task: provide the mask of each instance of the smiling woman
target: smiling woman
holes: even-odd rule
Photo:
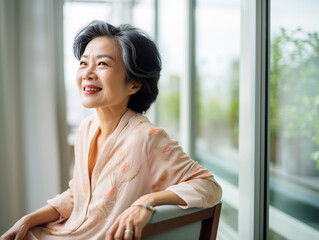
[[[141,84],[141,89],[134,94],[131,94],[130,99],[128,103],[128,107],[137,112],[142,113],[147,111],[158,95],[158,80],[160,76],[161,66],[161,60],[156,46],[145,33],[140,30],[129,25],[121,25],[117,28],[110,25],[99,25],[100,21],[93,21],[89,26],[91,28],[85,28],[80,31],[75,40],[73,49],[75,57],[79,60],[87,59],[85,51],[89,51],[88,44],[93,38],[102,37],[109,37],[108,41],[109,43],[107,49],[103,49],[104,53],[99,53],[99,56],[108,55],[108,61],[105,61],[105,65],[110,64],[109,67],[116,68],[124,67],[125,81],[127,83],[133,81]]]
[[[140,88],[141,84],[133,80],[127,83],[125,81],[125,67],[121,57],[120,52],[114,40],[109,37],[97,37],[90,42],[89,42],[80,60],[80,63],[77,74],[77,83],[81,99],[82,105],[88,108],[108,109],[108,111],[121,110],[126,109],[130,95],[135,94]]]
[[[161,61],[155,43],[139,30],[129,25],[123,25],[116,27],[101,21],[94,21],[80,31],[74,40],[74,54],[80,62],[77,75],[77,83],[82,104],[86,107],[95,109],[98,117],[87,117],[80,125],[75,143],[75,163],[73,176],[66,191],[49,200],[46,206],[24,217],[3,235],[0,239],[45,239],[49,240],[64,239],[140,239],[143,228],[150,219],[155,206],[167,204],[178,205],[183,208],[198,207],[211,207],[221,199],[221,188],[212,174],[190,158],[175,141],[171,139],[164,130],[154,126],[143,114],[155,100],[158,93],[157,83],[159,79],[161,68]]]

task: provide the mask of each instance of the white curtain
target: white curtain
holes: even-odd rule
[[[65,106],[63,76],[62,30],[63,22],[63,0],[0,0],[0,79],[0,154],[1,158],[0,177],[0,235],[24,214],[33,211],[46,204],[46,200],[54,196],[65,188],[68,177],[68,168],[67,127],[65,119]]]

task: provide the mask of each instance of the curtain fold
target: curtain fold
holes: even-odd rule
[[[46,200],[61,192],[66,184],[68,177],[68,171],[67,125],[65,118],[65,93],[63,81],[63,35],[63,0],[0,0],[0,110],[1,114],[0,147],[1,164],[0,171],[0,189],[1,193],[0,204],[0,235],[24,214],[33,211],[46,204]]]
[[[10,1],[6,0],[1,0],[0,3],[0,127],[0,188],[1,195],[0,200],[0,233],[2,233],[10,227],[12,223],[18,219],[21,214],[25,212],[25,205],[23,200],[24,196],[24,180],[22,154],[21,128],[20,101],[18,74],[19,63],[18,58],[18,51],[17,47],[18,43],[17,14],[17,8],[18,2],[15,0]]]

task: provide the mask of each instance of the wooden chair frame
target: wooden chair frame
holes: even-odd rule
[[[144,228],[142,234],[142,238],[154,235],[176,228],[189,224],[199,221],[202,221],[202,226],[201,231],[200,240],[215,240],[216,238],[219,221],[222,203],[219,203],[213,207],[204,209],[200,209],[199,211],[181,216],[154,223],[147,224]]]

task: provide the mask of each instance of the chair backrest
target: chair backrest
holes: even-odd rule
[[[219,203],[213,207],[204,209],[197,208],[182,210],[176,206],[163,207],[154,213],[155,217],[151,219],[150,223],[147,224],[143,230],[142,239],[148,240],[167,239],[171,239],[175,240],[182,239],[188,239],[213,240],[217,239],[216,238],[222,203]]]

